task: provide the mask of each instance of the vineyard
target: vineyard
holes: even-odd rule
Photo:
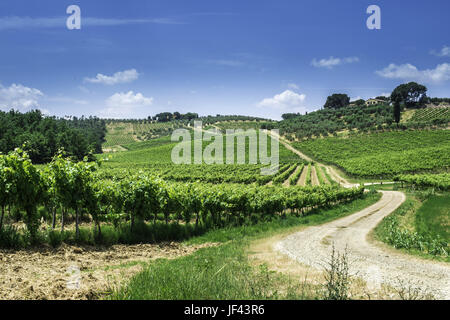
[[[165,122],[153,122],[141,120],[143,121],[123,122],[111,122],[106,125],[107,128],[106,141],[103,145],[103,148],[107,148],[119,145],[124,145],[133,143],[137,141],[145,141],[171,134],[174,129],[186,127],[186,122],[179,121]]]
[[[450,107],[429,107],[431,108],[420,109],[416,110],[412,116],[409,120],[409,122],[441,122],[445,123],[446,122],[450,122]]]
[[[260,129],[264,126],[268,124],[272,124],[272,122],[258,121],[229,121],[227,122],[219,122],[215,123],[216,127],[221,129],[222,130],[227,130],[227,129],[232,130],[243,129],[241,130],[256,129],[254,130]]]
[[[430,187],[436,188],[440,190],[450,190],[450,173],[443,173],[441,174],[431,174],[409,175],[399,175],[394,178],[394,181],[398,181],[403,183],[407,185],[413,186],[420,189]]]
[[[347,138],[332,137],[321,139],[310,140],[293,144],[299,149],[318,160],[337,165],[353,176],[362,177],[384,177],[391,178],[395,175],[405,173],[419,173],[425,171],[446,171],[450,165],[450,130],[440,130],[410,131],[404,131],[386,132],[351,136]]]
[[[124,147],[129,151],[103,155],[99,155],[98,158],[104,160],[100,171],[103,176],[111,178],[115,176],[122,177],[135,173],[141,170],[145,172],[151,172],[167,180],[185,182],[193,182],[198,181],[212,183],[256,183],[263,185],[271,181],[275,177],[261,175],[262,164],[248,164],[249,158],[249,142],[246,138],[245,153],[246,164],[217,164],[213,165],[201,164],[195,164],[177,165],[172,162],[171,157],[172,150],[177,143],[171,141],[170,137],[162,137],[157,139],[153,139],[148,141],[125,144]],[[280,168],[276,176],[282,175],[289,166],[303,162],[293,153],[280,144],[279,153]],[[223,146],[223,154],[226,155],[226,137],[224,137]],[[203,142],[203,151],[208,146],[208,142]],[[192,159],[194,159],[194,150],[192,145]],[[268,141],[268,147],[270,150],[270,138]],[[237,152],[235,152],[235,162],[236,160]],[[255,159],[259,160],[258,154]],[[237,147],[235,144],[235,151]]]
[[[280,186],[260,186],[251,183],[244,188],[235,184],[180,183],[168,182],[156,176],[142,172],[122,178],[104,179],[98,172],[96,163],[82,162],[75,162],[60,155],[56,156],[50,164],[41,170],[32,165],[26,153],[19,149],[6,156],[0,156],[0,178],[2,182],[0,192],[0,204],[2,209],[1,224],[1,242],[2,246],[17,245],[16,239],[20,235],[11,222],[11,212],[24,212],[20,216],[26,226],[27,233],[23,235],[32,243],[46,237],[57,244],[55,230],[57,223],[63,235],[66,220],[70,217],[75,223],[75,241],[79,241],[81,232],[79,227],[80,219],[87,216],[95,223],[93,240],[102,242],[102,224],[112,225],[118,229],[128,228],[132,232],[143,223],[150,223],[155,226],[159,223],[180,225],[180,222],[203,229],[233,225],[238,225],[271,219],[275,216],[290,214],[303,215],[313,208],[329,206],[361,197],[363,193],[363,188],[346,189],[333,186],[296,187],[284,188]],[[46,220],[51,224],[51,228],[44,236],[40,232],[41,223]],[[159,235],[154,227],[149,234],[144,235],[148,239],[158,239]],[[8,226],[5,217],[6,207],[8,210]],[[293,164],[288,170],[297,167]]]

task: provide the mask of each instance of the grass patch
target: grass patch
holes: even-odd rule
[[[448,205],[450,198],[449,193],[441,194],[435,194],[429,191],[408,191],[406,201],[390,215],[382,220],[374,231],[375,238],[409,254],[417,255],[424,258],[450,262],[449,251],[449,210]]]
[[[438,195],[432,196],[426,200],[417,212],[415,222],[416,229],[419,233],[426,234],[430,234],[434,236],[438,236],[444,239],[450,239],[450,194],[445,194],[443,195]]]
[[[228,299],[315,299],[320,297],[320,293],[305,283],[294,282],[285,275],[268,270],[267,265],[252,266],[248,258],[247,250],[251,241],[282,232],[294,232],[300,227],[319,224],[357,212],[379,200],[381,195],[377,193],[370,193],[359,199],[327,209],[323,209],[312,212],[307,216],[281,218],[273,221],[260,223],[252,226],[245,226],[211,231],[201,236],[189,240],[185,243],[222,242],[220,246],[201,249],[191,255],[172,260],[162,259],[148,264],[144,270],[132,278],[126,286],[116,290],[108,299],[130,299],[134,300],[149,299]]]

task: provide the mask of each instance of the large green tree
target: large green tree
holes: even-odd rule
[[[403,104],[408,108],[415,107],[425,102],[427,98],[426,92],[428,91],[426,87],[415,82],[408,82],[410,83],[403,84],[396,87],[393,91],[391,95],[391,99],[395,107],[396,102]]]
[[[326,102],[324,106],[324,108],[329,109],[339,109],[343,107],[348,106],[350,102],[350,97],[346,94],[334,94],[330,96],[329,95]]]

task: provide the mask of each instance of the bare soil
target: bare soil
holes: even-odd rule
[[[283,184],[284,187],[286,187],[290,186],[290,179],[300,170],[300,166],[297,166],[296,170],[294,170],[294,171],[287,179]]]
[[[301,186],[305,186],[306,184],[306,180],[308,169],[307,165],[306,167],[305,165],[298,181],[297,185]]]
[[[63,245],[56,249],[45,247],[17,251],[7,250],[0,250],[0,299],[14,300],[19,299],[37,299],[41,300],[56,299],[100,299],[125,282],[142,269],[146,262],[160,258],[174,258],[190,254],[201,248],[211,246],[216,244],[207,244],[188,246],[179,243],[171,242],[172,243],[127,245],[116,245],[109,247],[82,247]]]
[[[315,166],[311,166],[311,182],[313,186],[318,186],[320,184],[318,179],[316,170]]]

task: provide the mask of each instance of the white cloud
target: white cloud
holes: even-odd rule
[[[262,100],[258,105],[259,107],[263,107],[292,112],[303,112],[306,108],[302,105],[306,98],[306,94],[299,94],[294,92],[290,90],[286,90],[280,94],[278,94],[271,98],[267,98]]]
[[[450,64],[446,63],[438,65],[434,69],[430,69],[420,70],[412,64],[407,63],[401,65],[391,64],[387,67],[383,69],[376,72],[379,76],[390,79],[401,79],[410,81],[431,82],[437,83],[445,81],[450,79]]]
[[[431,54],[441,57],[450,57],[450,46],[445,46],[438,52],[437,52],[434,50],[431,51]]]
[[[94,83],[99,83],[107,85],[113,85],[121,83],[128,83],[138,79],[139,75],[139,73],[134,69],[129,69],[131,70],[127,70],[114,73],[114,75],[110,76],[104,75],[99,73],[95,78],[85,78],[84,80],[85,82]]]
[[[33,88],[26,87],[20,84],[13,84],[9,87],[5,87],[0,84],[0,108],[6,110],[11,109],[15,109],[23,112],[28,111],[34,108],[39,109],[39,99],[44,96],[40,90]]]
[[[0,17],[0,30],[10,29],[41,28],[65,28],[67,17],[46,17],[36,18],[26,17],[11,16],[7,17]],[[90,17],[82,17],[81,24],[82,28],[86,26],[91,27],[101,27],[134,24],[181,24],[180,22],[166,18],[142,19],[110,19]]]
[[[149,98],[140,93],[133,94],[135,93],[132,91],[125,93],[116,93],[110,97],[106,101],[106,108],[99,112],[100,116],[107,118],[131,118],[135,117],[135,113],[139,108],[151,106],[154,99],[151,97]]]
[[[299,86],[297,84],[293,83],[288,83],[288,85],[287,85],[289,89],[299,90]]]
[[[314,67],[331,69],[336,66],[344,64],[349,64],[357,62],[359,62],[359,58],[357,57],[336,58],[332,56],[330,57],[331,58],[318,60],[314,58],[311,63]]]

